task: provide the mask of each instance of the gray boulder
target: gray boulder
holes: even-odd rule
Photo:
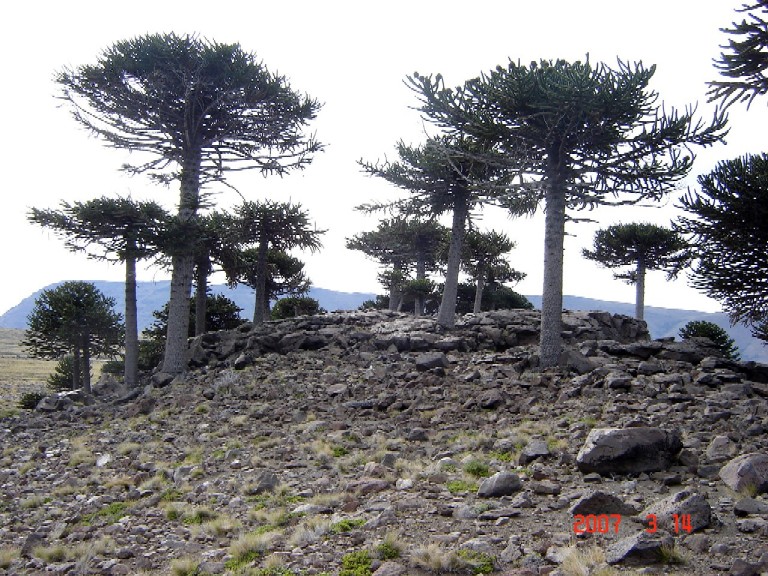
[[[483,498],[491,498],[511,495],[520,490],[522,486],[522,482],[518,475],[510,472],[499,472],[483,480],[477,492],[477,496]]]
[[[578,469],[584,473],[596,473],[606,476],[616,474],[639,474],[665,470],[669,467],[683,446],[679,432],[650,427],[636,427],[621,429],[608,428],[592,429],[576,458]]]
[[[704,495],[688,490],[684,490],[655,503],[645,509],[640,515],[644,520],[649,515],[655,515],[658,528],[665,529],[671,533],[683,534],[689,531],[682,528],[682,516],[690,517],[690,531],[695,532],[708,527],[712,520],[712,508]],[[675,515],[678,519],[678,525],[675,524]]]
[[[721,469],[719,474],[724,483],[737,492],[747,489],[751,490],[754,489],[759,493],[768,492],[768,454],[756,453],[752,453],[739,456],[732,460]]]

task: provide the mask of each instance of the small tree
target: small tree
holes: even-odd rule
[[[468,232],[462,263],[464,269],[474,281],[476,288],[472,312],[476,313],[481,311],[484,288],[489,281],[494,281],[502,284],[508,282],[520,282],[526,274],[513,270],[503,256],[508,253],[515,247],[515,243],[504,234],[494,231],[482,232],[476,229]]]
[[[98,354],[113,356],[119,353],[124,333],[120,315],[113,311],[114,300],[105,296],[92,284],[84,282],[66,282],[55,288],[46,290],[36,299],[32,312],[28,316],[28,327],[22,344],[29,349],[32,356],[51,359],[61,358],[68,354],[73,356],[72,383],[73,389],[82,387],[85,393],[91,393],[90,370],[91,357]]]
[[[701,337],[710,339],[722,353],[724,357],[736,361],[740,360],[740,354],[734,341],[723,328],[711,322],[705,321],[689,321],[679,332],[680,337],[684,340],[696,337]]]
[[[271,312],[271,317],[276,320],[284,319],[298,316],[317,315],[326,311],[319,305],[319,301],[313,298],[307,297],[294,297],[280,298]]]
[[[642,320],[644,316],[645,273],[650,270],[662,270],[667,272],[667,278],[671,280],[692,260],[686,241],[676,231],[648,223],[632,223],[614,225],[596,232],[592,250],[585,249],[581,252],[585,258],[595,261],[608,268],[631,266],[633,270],[614,274],[615,278],[624,280],[636,286],[636,301],[635,314],[636,318]]]

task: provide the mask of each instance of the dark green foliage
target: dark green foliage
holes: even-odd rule
[[[138,369],[144,371],[150,371],[157,367],[163,359],[164,347],[164,335],[162,339],[158,340],[152,339],[143,339],[139,341],[138,352]]]
[[[208,331],[226,330],[235,328],[245,321],[238,315],[242,310],[230,299],[223,295],[208,293],[207,297],[206,314],[206,324]],[[156,342],[163,342],[166,333],[168,318],[168,305],[166,304],[162,309],[154,311],[153,315],[156,319],[152,325],[144,331],[144,335],[149,339]],[[194,318],[195,310],[195,298],[190,298],[189,312],[190,318]],[[188,337],[194,337],[194,322],[190,322]]]
[[[124,371],[124,360],[120,359],[113,359],[107,361],[102,364],[101,371],[102,373],[114,375],[121,375]]]
[[[43,291],[36,301],[33,309],[28,318],[28,328],[23,343],[34,357],[57,359],[69,353],[73,354],[73,388],[84,387],[86,392],[90,392],[90,358],[95,355],[114,356],[118,354],[124,334],[120,315],[113,311],[114,300],[105,296],[92,284],[84,282],[66,282],[53,289]]]
[[[53,373],[48,376],[47,381],[48,388],[54,392],[61,392],[73,389],[74,377],[74,357],[71,355],[67,355],[58,360]]]
[[[367,551],[363,550],[345,554],[342,558],[342,567],[339,572],[339,576],[370,576],[372,573],[372,559]]]
[[[315,299],[307,297],[289,297],[278,300],[271,312],[272,319],[279,320],[299,316],[316,315],[326,311],[320,307],[319,302]]]
[[[524,296],[516,292],[512,289],[503,285],[497,284],[488,284],[483,292],[482,299],[481,311],[485,311],[501,309],[533,309],[533,304]],[[469,313],[473,311],[476,289],[475,285],[468,283],[459,283],[458,288],[457,313]]]
[[[46,395],[44,392],[26,392],[21,395],[18,405],[20,409],[34,410],[38,404]]]
[[[768,319],[768,244],[768,155],[760,154],[720,162],[711,173],[699,176],[700,191],[690,191],[681,201],[682,207],[689,215],[678,219],[677,228],[689,237],[696,259],[690,278],[693,286],[721,303],[733,322],[741,322],[756,329]]]
[[[692,321],[687,323],[684,327],[680,329],[679,334],[683,340],[695,337],[702,337],[710,339],[720,350],[724,357],[735,361],[740,359],[740,355],[737,347],[734,341],[723,328],[713,323],[706,321]]]
[[[736,102],[746,102],[748,107],[757,96],[768,94],[768,24],[763,16],[768,13],[768,0],[752,0],[737,11],[746,13],[747,17],[738,22],[734,22],[730,28],[721,29],[730,36],[725,51],[721,53],[720,59],[715,61],[716,67],[725,80],[710,82],[708,93],[709,101],[721,100],[726,108]]]
[[[383,310],[388,309],[389,305],[389,296],[383,295],[377,295],[375,300],[366,300],[359,306],[358,310]]]

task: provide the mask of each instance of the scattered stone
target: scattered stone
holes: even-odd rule
[[[477,492],[477,496],[481,498],[491,498],[511,495],[522,489],[522,481],[518,475],[510,472],[497,472],[497,473],[483,480]]]
[[[671,535],[658,533],[652,534],[643,531],[628,537],[623,538],[612,544],[606,549],[605,558],[608,564],[624,563],[629,564],[652,564],[661,562],[662,556],[662,548],[671,549],[674,544],[674,539]]]
[[[683,527],[683,518],[690,518],[690,532],[696,532],[710,526],[712,519],[712,509],[706,498],[701,494],[688,490],[684,490],[655,503],[645,509],[640,515],[643,520],[650,515],[655,515],[657,527],[664,529],[671,533],[679,534],[689,531]],[[676,525],[675,518],[679,521]]]
[[[421,371],[424,371],[436,368],[447,368],[451,365],[446,356],[443,352],[430,352],[418,356],[415,361],[416,368]]]
[[[606,476],[617,474],[637,474],[653,472],[667,469],[682,448],[682,443],[679,433],[658,428],[636,427],[623,429],[613,428],[596,428],[590,432],[576,459],[579,470],[586,473],[594,472]]]
[[[592,514],[596,515],[603,514],[618,514],[624,516],[631,516],[636,514],[638,510],[615,495],[601,491],[592,491],[577,500],[570,509],[570,513],[573,515],[579,514],[584,515]]]
[[[739,456],[732,460],[721,469],[719,473],[720,477],[726,485],[735,491],[739,492],[745,489],[754,490],[758,493],[768,492],[768,454],[760,453],[752,453]]]

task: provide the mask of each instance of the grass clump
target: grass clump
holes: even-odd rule
[[[67,557],[66,549],[60,544],[49,546],[38,546],[33,549],[32,554],[35,557],[47,563],[56,563],[64,561]]]
[[[174,576],[196,576],[198,573],[200,562],[196,559],[187,557],[187,558],[174,559],[170,565],[170,573]]]
[[[438,544],[431,544],[415,549],[411,555],[411,564],[416,568],[440,574],[442,573],[455,572],[466,570],[468,566],[467,562],[458,555],[456,551],[448,549]]]
[[[363,550],[347,553],[342,558],[342,567],[339,572],[339,576],[371,576],[372,572],[372,559],[367,551]]]
[[[330,525],[330,530],[332,533],[337,534],[349,532],[365,524],[365,519],[344,519]]]
[[[475,492],[478,488],[477,484],[473,482],[468,481],[459,479],[460,480],[452,480],[447,482],[446,485],[447,490],[452,494],[456,494],[468,492]]]
[[[82,519],[82,523],[85,525],[91,525],[96,519],[103,519],[108,524],[113,524],[118,522],[125,515],[129,505],[125,502],[113,502],[94,513],[86,514]]]
[[[242,535],[230,545],[230,553],[231,557],[225,564],[225,568],[235,572],[244,568],[249,564],[259,559],[265,554],[274,538],[274,533],[266,534],[247,533]]]
[[[14,561],[20,557],[20,551],[16,548],[6,547],[2,547],[0,550],[0,569],[7,570],[11,566]]]
[[[466,562],[474,574],[488,574],[494,572],[494,558],[487,554],[473,550],[467,549],[462,549],[457,552],[457,556],[461,559]]]
[[[600,548],[596,546],[584,549],[577,549],[574,545],[569,553],[566,554],[560,568],[564,576],[617,576],[619,573],[614,569],[606,564],[604,551]]]
[[[377,545],[376,550],[377,557],[382,560],[390,560],[398,558],[402,555],[402,548],[396,535],[392,533],[387,533],[382,542]]]
[[[687,559],[679,549],[674,544],[670,546],[663,544],[659,550],[660,559],[663,564],[670,565],[682,565],[687,563]]]
[[[467,463],[463,468],[466,473],[476,478],[482,478],[490,476],[490,470],[488,465],[476,460],[474,460]]]

